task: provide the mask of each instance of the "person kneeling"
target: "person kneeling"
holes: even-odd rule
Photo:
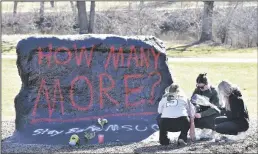
[[[190,125],[190,122],[189,115],[192,120],[193,123],[194,113],[195,110],[194,107],[189,101],[189,105],[186,97],[180,94],[179,86],[176,84],[172,84],[169,88],[169,92],[163,97],[159,103],[158,112],[160,115],[161,113],[161,118],[158,124],[160,128],[159,139],[161,145],[169,145],[170,141],[167,136],[168,131],[169,132],[177,132],[181,131],[181,133],[178,139],[178,145],[187,145],[187,135],[189,128],[193,126],[194,125]]]
[[[230,83],[226,81],[222,81],[218,86],[219,92],[225,104],[225,110],[226,108],[225,114],[219,117],[215,118],[215,131],[221,134],[233,135],[237,135],[240,132],[244,132],[248,130],[249,126],[249,118],[248,111],[246,107],[242,98],[242,95],[240,91],[237,87],[233,87]]]
[[[194,122],[195,124],[195,128],[198,128],[202,130],[200,135],[197,140],[209,140],[214,138],[215,137],[214,124],[214,119],[219,116],[220,116],[220,111],[216,110],[216,107],[218,110],[220,106],[219,101],[218,93],[215,87],[211,85],[211,84],[208,78],[207,73],[200,73],[196,79],[196,87],[191,97],[191,102],[195,105],[196,111]],[[206,99],[212,105],[206,106],[202,105],[204,104],[193,103],[196,101],[194,100],[197,95],[201,96],[201,97]],[[207,133],[210,132],[211,130],[211,133]]]

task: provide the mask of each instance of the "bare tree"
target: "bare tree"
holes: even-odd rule
[[[50,1],[51,7],[54,8],[54,1]]]
[[[50,1],[50,4],[53,9],[55,4],[54,2],[55,1]]]
[[[14,3],[13,13],[14,17],[17,13],[17,8],[18,2],[16,0]]]
[[[203,16],[202,23],[202,29],[201,36],[199,41],[201,42],[205,41],[212,40],[212,17],[213,13],[214,1],[205,1],[204,4]]]
[[[140,2],[140,6],[143,7],[144,3],[144,1],[142,0]]]
[[[79,32],[81,34],[85,34],[87,33],[88,23],[86,9],[86,2],[84,1],[77,1],[78,16],[79,28],[80,29]]]
[[[74,5],[73,1],[70,1],[70,3],[74,16],[76,13],[76,9]]]
[[[94,29],[93,30],[94,26],[95,12],[95,1],[91,1],[90,14],[89,18],[89,22],[88,33],[93,33]]]
[[[39,12],[40,16],[40,20],[43,20],[44,18],[44,2],[40,2],[40,11]]]
[[[223,23],[221,23],[221,35],[220,33],[221,43],[225,44],[224,43],[226,42],[228,35],[228,30],[230,25],[233,18],[233,15],[236,9],[239,4],[238,2],[237,2],[234,7],[234,8],[231,9],[226,16],[225,22]]]
[[[131,10],[132,8],[132,2],[130,0],[129,3],[128,9]]]
[[[144,2],[145,1],[141,0],[139,5],[138,18],[138,24],[137,22],[138,26],[137,24],[138,29],[137,27],[138,30],[138,34],[142,35],[143,33],[143,23],[142,25],[144,17],[143,16]]]

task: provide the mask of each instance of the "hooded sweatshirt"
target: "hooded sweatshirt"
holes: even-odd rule
[[[162,98],[159,104],[158,111],[159,114],[161,114],[161,118],[178,118],[183,116],[187,116],[194,117],[195,111],[194,107],[192,103],[188,102],[186,98],[182,96],[175,97],[173,96],[169,96],[169,95],[167,96]]]

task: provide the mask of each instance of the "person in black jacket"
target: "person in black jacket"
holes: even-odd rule
[[[234,87],[230,83],[226,81],[222,81],[218,86],[218,89],[221,96],[225,104],[225,111],[223,115],[219,117],[215,118],[215,131],[221,134],[233,135],[237,135],[239,132],[243,132],[248,130],[249,128],[249,117],[247,109],[242,98],[242,94],[238,88]]]
[[[214,121],[216,117],[220,116],[220,113],[216,110],[215,109],[208,106],[206,106],[196,105],[196,112],[194,121],[195,125],[195,128],[203,129],[202,130],[200,137],[201,141],[203,139],[213,139],[215,135],[214,126]],[[209,102],[219,108],[220,107],[219,100],[219,96],[217,91],[209,82],[207,75],[207,73],[200,73],[197,78],[196,81],[196,87],[192,95],[191,100],[192,100],[194,95],[197,94],[203,96],[201,97],[206,97]],[[209,135],[208,131],[212,130],[212,133],[210,134]]]

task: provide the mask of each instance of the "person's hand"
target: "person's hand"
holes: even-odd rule
[[[195,113],[195,118],[201,118],[201,114],[199,113]]]

